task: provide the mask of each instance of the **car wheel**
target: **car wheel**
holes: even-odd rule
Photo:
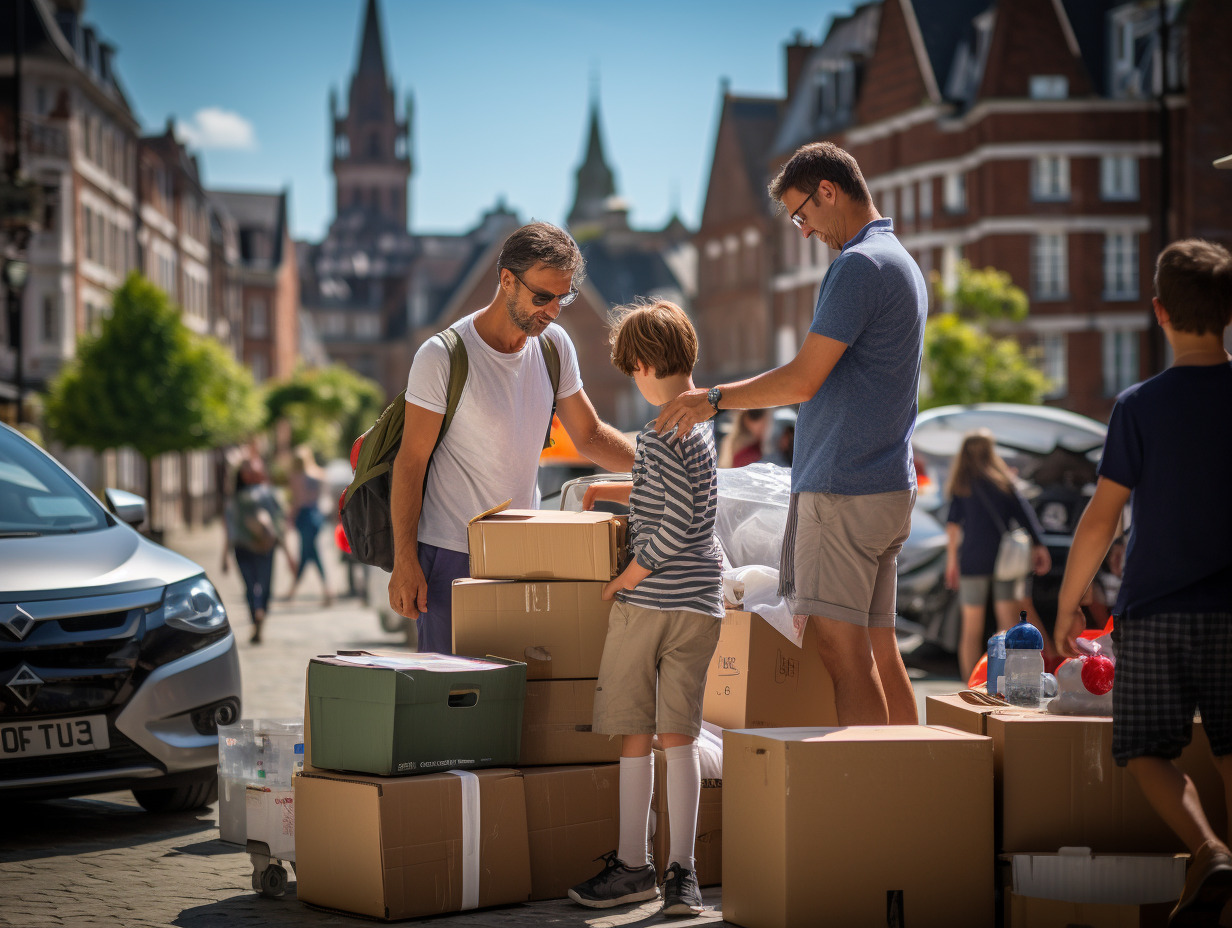
[[[159,789],[132,789],[133,794],[137,802],[147,811],[157,813],[177,812],[201,808],[214,802],[217,798],[217,776],[212,776],[207,779],[175,787]]]

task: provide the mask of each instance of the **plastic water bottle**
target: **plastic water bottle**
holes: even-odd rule
[[[1041,701],[1044,666],[1042,655],[1043,639],[1039,631],[1027,621],[1027,614],[1023,611],[1017,624],[1005,633],[1006,658],[1004,672],[1004,696],[1011,705],[1027,708],[1038,709]]]
[[[1004,679],[1006,656],[1005,631],[1000,631],[989,637],[987,644],[987,679],[986,690],[991,695],[1004,694]]]

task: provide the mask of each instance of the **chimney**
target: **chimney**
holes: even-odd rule
[[[805,65],[810,55],[815,48],[811,41],[807,40],[801,30],[796,30],[793,35],[791,44],[785,46],[785,61],[786,97],[789,101],[793,97]]]

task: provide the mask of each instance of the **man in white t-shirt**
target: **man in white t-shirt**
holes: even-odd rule
[[[454,579],[469,576],[466,527],[472,516],[511,497],[515,508],[538,508],[537,464],[552,409],[551,383],[537,337],[545,333],[554,342],[560,359],[560,378],[556,393],[557,415],[580,452],[604,469],[623,472],[632,468],[633,446],[618,430],[600,420],[584,391],[573,344],[563,329],[552,322],[576,296],[575,281],[583,272],[583,257],[569,234],[548,223],[535,222],[516,230],[505,242],[498,262],[499,286],[491,304],[455,323],[468,355],[468,376],[450,427],[434,452],[447,404],[449,358],[439,339],[428,339],[416,353],[408,378],[404,437],[393,467],[391,501],[396,558],[389,586],[389,604],[400,615],[417,615],[418,650],[452,653],[451,586]]]

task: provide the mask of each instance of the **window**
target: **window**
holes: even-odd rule
[[[94,260],[94,233],[93,212],[89,206],[83,206],[83,230],[85,234],[84,250],[86,259],[92,261]]]
[[[1032,164],[1032,198],[1038,201],[1061,201],[1068,200],[1070,196],[1070,170],[1069,159],[1064,156],[1042,155],[1034,158]]]
[[[1047,233],[1035,236],[1032,253],[1032,287],[1034,296],[1039,299],[1064,299],[1068,292],[1067,253],[1067,241],[1064,233]]]
[[[357,338],[370,339],[376,339],[380,337],[381,331],[381,321],[379,316],[374,314],[363,314],[354,316],[354,333]],[[332,332],[329,334],[345,334],[345,317],[342,318],[344,333],[336,333]],[[332,316],[341,314],[328,314]]]
[[[904,222],[910,222],[914,221],[915,215],[915,209],[914,186],[909,184],[901,188],[900,193],[900,214]]]
[[[1045,395],[1049,398],[1062,398],[1068,393],[1068,369],[1067,336],[1062,333],[1043,334],[1041,341],[1043,372],[1050,382],[1049,392]]]
[[[1029,82],[1029,96],[1033,99],[1065,99],[1068,95],[1068,79],[1061,75],[1031,75]]]
[[[921,219],[930,218],[933,212],[933,182],[931,177],[920,181],[919,186],[918,211]]]
[[[1110,232],[1105,235],[1104,246],[1104,300],[1135,300],[1138,296],[1138,246],[1137,235],[1132,232]]]
[[[953,172],[945,176],[944,183],[944,205],[947,212],[952,213],[960,213],[965,211],[966,207],[965,176],[962,172]]]
[[[248,318],[247,333],[250,338],[265,338],[268,334],[268,313],[265,298],[255,297],[248,302]],[[257,368],[254,363],[254,376]]]
[[[1139,369],[1139,333],[1134,330],[1110,330],[1103,333],[1103,383],[1105,396],[1110,397],[1116,396],[1123,390],[1137,382]]]
[[[254,354],[250,360],[250,368],[255,382],[260,383],[267,379],[269,374],[269,369],[268,358],[263,354]]]
[[[41,321],[41,338],[44,343],[53,344],[59,342],[60,334],[59,303],[56,295],[50,293],[43,295]]]
[[[895,215],[896,208],[894,191],[892,189],[885,191],[882,197],[882,205],[881,212],[883,216],[892,217]]]
[[[1122,155],[1101,157],[1101,197],[1105,200],[1124,200],[1133,201],[1139,199],[1138,162],[1134,156]]]

